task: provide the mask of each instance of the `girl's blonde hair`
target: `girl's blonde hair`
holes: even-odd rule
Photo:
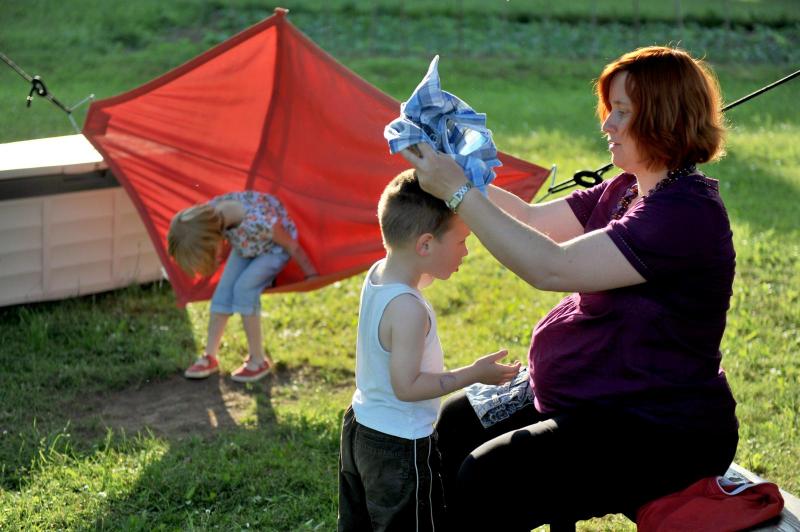
[[[204,275],[211,275],[217,267],[217,254],[220,243],[223,237],[222,228],[223,219],[213,206],[206,204],[201,204],[180,211],[172,219],[167,237],[168,245],[168,253],[183,270],[190,275],[197,273]]]

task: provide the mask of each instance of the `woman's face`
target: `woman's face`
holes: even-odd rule
[[[633,117],[633,105],[625,89],[625,84],[628,72],[622,71],[612,77],[609,93],[609,99],[611,106],[610,112],[602,125],[602,130],[607,136],[609,149],[612,155],[612,161],[614,165],[629,173],[635,174],[644,167],[636,142],[628,133],[628,129]]]

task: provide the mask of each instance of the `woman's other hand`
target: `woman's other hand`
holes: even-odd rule
[[[450,157],[445,154],[437,152],[426,143],[420,143],[399,152],[415,168],[422,189],[434,196],[443,200],[447,201],[467,180],[461,167]]]

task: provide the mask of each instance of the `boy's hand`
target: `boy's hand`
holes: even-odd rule
[[[502,364],[498,362],[509,353],[505,348],[499,351],[482,357],[476,360],[472,365],[476,372],[477,382],[494,385],[501,384],[507,382],[515,377],[519,371],[521,365],[519,361],[509,364]]]

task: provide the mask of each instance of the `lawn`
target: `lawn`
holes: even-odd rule
[[[238,387],[226,379],[187,384],[179,372],[202,348],[209,305],[203,302],[179,309],[166,282],[70,300],[0,309],[0,508],[0,529],[189,530],[194,529],[331,530],[335,523],[339,419],[352,391],[359,276],[312,293],[265,296],[262,302],[266,344],[279,366],[276,374],[260,384]],[[800,232],[796,207],[800,201],[800,108],[800,82],[789,83],[730,112],[729,156],[704,170],[719,180],[733,226],[737,257],[737,278],[722,349],[741,424],[737,462],[796,493],[800,492],[800,372],[795,355],[800,349]],[[343,2],[299,4],[291,19],[367,80],[402,100],[425,71],[431,52],[445,46],[440,68],[444,86],[488,114],[499,149],[546,166],[558,162],[561,176],[603,164],[608,158],[593,112],[590,82],[607,60],[630,47],[629,37],[600,20],[595,51],[582,57],[570,31],[591,23],[592,2],[575,3],[574,24],[559,18],[547,49],[565,48],[557,53],[527,53],[510,32],[459,55],[457,24],[439,41],[410,38],[385,49],[368,33],[337,31],[319,21],[321,12],[368,25],[373,16],[384,16],[380,31],[424,35],[424,18],[412,15],[420,3],[408,3],[401,29],[385,2],[377,15]],[[0,48],[28,71],[43,75],[55,94],[71,104],[92,91],[102,98],[131,88],[182,62],[271,11],[258,3],[120,2],[113,10],[104,2],[83,0],[75,3],[33,2],[10,7],[0,23]],[[561,296],[532,290],[499,266],[473,238],[471,252],[460,272],[446,283],[436,283],[425,292],[437,310],[447,364],[457,366],[503,346],[516,358],[524,360],[531,327]],[[774,21],[793,12],[785,2],[764,2],[764,26],[736,28],[703,27],[733,42],[751,42],[737,61],[711,45],[706,54],[717,70],[728,102],[796,69],[794,34]],[[5,141],[70,133],[68,121],[57,110],[40,99],[24,109],[25,84],[6,68],[0,72],[0,139]],[[238,320],[231,320],[222,347],[223,370],[232,370],[246,353],[246,342]],[[612,516],[580,524],[582,530],[633,529],[623,517]],[[664,15],[649,14],[642,7],[642,27],[662,42]],[[516,32],[526,24],[502,15],[487,18],[489,24],[513,24]],[[463,1],[468,18],[480,12],[477,2]],[[712,11],[725,1],[702,4]],[[534,1],[530,13],[544,13]],[[737,9],[751,3],[730,1]]]

